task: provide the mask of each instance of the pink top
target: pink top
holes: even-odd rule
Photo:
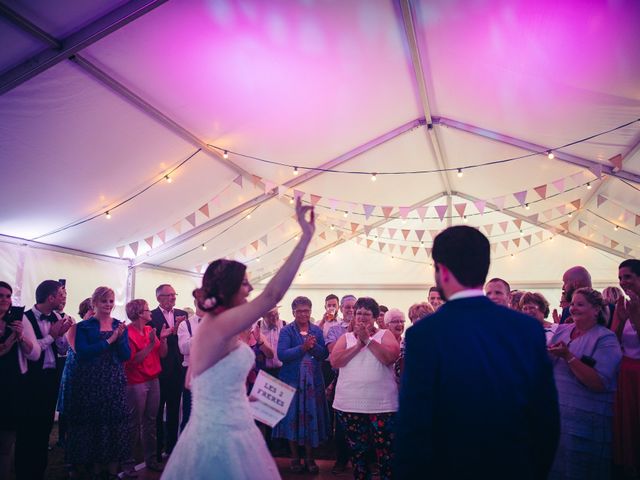
[[[622,348],[624,356],[629,358],[636,359],[640,359],[640,338],[632,322],[628,320],[625,324],[622,334],[621,343]]]

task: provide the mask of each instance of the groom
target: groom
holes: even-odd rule
[[[466,226],[454,226],[440,233],[435,239],[432,252],[436,283],[447,302],[434,313],[407,330],[404,370],[401,387],[396,442],[396,478],[446,478],[539,479],[546,478],[553,461],[559,434],[559,418],[556,387],[546,349],[544,332],[539,322],[520,313],[495,304],[484,296],[482,289],[489,269],[490,247],[488,239],[476,229]]]

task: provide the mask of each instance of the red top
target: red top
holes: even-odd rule
[[[149,335],[153,329],[150,325],[145,325],[143,335],[131,323],[127,328],[131,355],[130,359],[125,364],[125,371],[128,384],[140,384],[154,379],[158,377],[161,371],[160,357],[159,353],[160,341],[158,337],[153,348],[141,363],[135,363],[133,359],[135,355],[150,344]]]

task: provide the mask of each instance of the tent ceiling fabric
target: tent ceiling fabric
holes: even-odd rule
[[[0,147],[6,203],[0,216],[0,234],[179,270],[198,271],[212,258],[224,255],[247,261],[255,278],[267,278],[289,253],[297,233],[290,198],[297,193],[284,185],[297,180],[291,167],[326,168],[327,162],[338,159],[336,170],[363,171],[366,175],[323,172],[293,188],[318,205],[318,234],[304,268],[306,282],[331,282],[332,264],[354,259],[366,275],[385,273],[391,283],[411,278],[422,281],[428,269],[432,233],[464,219],[489,235],[497,263],[508,272],[541,254],[555,259],[549,238],[565,231],[569,237],[556,244],[572,251],[557,259],[603,262],[603,271],[622,257],[640,257],[640,147],[640,122],[558,151],[610,168],[612,158],[621,154],[621,168],[633,181],[598,175],[584,167],[539,155],[491,166],[469,167],[531,153],[526,144],[555,148],[640,118],[640,3],[634,0],[611,2],[424,0],[322,2],[303,0],[274,1],[190,0],[177,2],[67,1],[59,2],[2,0],[4,5],[59,41],[69,37],[121,10],[149,9],[78,51],[83,61],[62,60],[0,95]],[[0,18],[0,68],[0,88],[13,69],[51,46],[6,18]],[[108,85],[111,78],[169,120],[162,121]],[[377,175],[374,183],[368,173],[437,170],[442,166],[453,172],[405,175]],[[202,149],[206,143],[230,152],[231,165]],[[477,200],[504,203],[505,211],[478,210]],[[458,121],[483,129],[483,136],[455,127]],[[343,162],[341,156],[361,146],[363,152]],[[96,215],[94,219],[52,234],[60,228]],[[403,212],[398,207],[423,206],[428,210]],[[525,191],[528,210],[513,194]],[[531,278],[557,274],[540,268]],[[515,138],[519,146],[506,144],[501,135]],[[83,65],[84,59],[98,69],[98,76]],[[593,246],[586,254],[576,239]],[[536,215],[520,227],[512,222]],[[169,184],[162,178],[177,166]],[[544,197],[533,190],[545,185]],[[511,252],[524,255],[510,262]]]

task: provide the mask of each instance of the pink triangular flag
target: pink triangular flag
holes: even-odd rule
[[[336,235],[338,239],[342,238],[342,237],[344,233],[342,230],[337,230],[336,233]]]
[[[542,185],[535,187],[534,186],[534,191],[543,199],[547,198],[546,197],[547,185],[545,184],[546,185]]]
[[[571,175],[570,177],[573,182],[578,186],[582,185],[584,179],[584,175],[582,171],[580,171],[576,173]]]
[[[608,200],[604,195],[598,194],[597,197],[597,207],[599,207],[603,204]]]
[[[356,243],[359,245],[361,245],[362,241],[362,238],[360,237],[356,237]]]
[[[524,206],[526,199],[527,194],[527,190],[526,190],[518,192],[512,194],[516,199],[519,202],[520,206]]]
[[[157,235],[163,244],[166,240],[166,230],[163,230],[159,232],[158,231]]]
[[[517,229],[519,230],[520,229],[522,224],[522,220],[518,219],[514,220],[513,221],[513,222],[516,228]]]
[[[425,231],[426,230],[415,230],[415,233],[419,241],[422,241]]]
[[[490,236],[493,228],[493,225],[491,224],[486,224],[488,225],[484,225],[485,230],[488,236]]]
[[[195,227],[196,222],[195,217],[196,216],[195,212],[190,214],[186,217],[185,216],[185,220],[193,226],[191,227]]]
[[[455,204],[454,207],[460,217],[463,217],[466,209],[467,205],[466,203],[458,203],[460,204]]]
[[[153,248],[153,244],[154,236],[150,236],[150,237],[145,238],[145,241],[147,245],[151,248]]]
[[[415,257],[418,251],[419,251],[419,247],[410,247],[412,248],[413,256]]]
[[[238,185],[242,188],[243,186],[243,177],[240,175],[238,175],[233,181],[234,183]]]
[[[506,241],[502,241],[501,243],[504,249],[504,250],[508,250],[509,246],[509,242],[507,239]]]
[[[515,247],[519,247],[520,243],[520,238],[516,238],[512,239],[513,243],[517,246]]]
[[[246,257],[247,255],[247,247],[245,246],[240,248],[240,252],[242,256],[242,257]]]
[[[394,252],[395,248],[396,245],[392,243],[390,243],[388,247],[389,252],[392,253]]]
[[[380,251],[382,252],[382,251],[386,245],[386,243],[380,242],[379,241],[378,246]]]
[[[498,245],[495,243],[491,243],[493,244],[490,244],[491,251],[492,253],[496,253]]]
[[[313,194],[310,194],[311,205],[316,206],[318,203],[322,198],[321,196]]]
[[[385,233],[385,229],[383,228],[378,228],[377,227],[376,232],[379,237],[383,237]]]
[[[367,248],[370,248],[373,242],[373,240],[368,239],[366,240]]]
[[[406,219],[410,210],[410,207],[399,207],[399,212],[400,216],[402,219]]]
[[[387,206],[383,206],[385,207],[381,207],[383,214],[385,218],[389,218],[390,215],[393,209],[393,207]]]
[[[630,253],[632,249],[626,246],[623,247],[625,255],[628,255]]]
[[[586,223],[581,220],[578,220],[578,229],[581,230],[586,226]]]
[[[264,187],[264,193],[267,194],[274,190],[276,186],[276,183],[270,181],[265,179],[263,179]]]
[[[405,253],[407,246],[404,245],[400,245],[399,247],[400,253],[401,255]]]
[[[252,175],[252,182],[255,188],[256,187],[257,189],[258,184],[262,182],[262,177],[256,175]]]
[[[401,232],[404,238],[404,240],[407,240],[408,235],[410,234],[410,230],[406,229],[402,229]]]
[[[323,239],[324,240],[326,240],[326,232],[321,232],[319,235],[319,237]]]
[[[541,229],[540,231],[536,232],[536,234],[535,234],[537,238],[541,241],[543,240],[543,237],[544,233]]]
[[[523,237],[523,239],[529,246],[531,243],[531,241],[532,235],[527,235]]]
[[[600,179],[602,175],[603,166],[600,164],[596,164],[590,167],[589,168],[590,172],[597,178],[595,179]]]
[[[117,252],[119,257],[122,258],[124,254],[124,249],[125,251],[126,246],[120,246],[115,248]]]
[[[133,252],[136,257],[137,255],[139,245],[139,243],[137,240],[136,242],[130,243],[129,246]]]
[[[209,218],[210,213],[209,212],[209,207],[208,203],[200,207],[199,210],[205,217]]]
[[[569,229],[569,225],[568,221],[564,221],[566,222],[563,222],[559,225],[561,226],[563,230],[568,231]]]
[[[538,222],[538,218],[539,214],[534,214],[530,215],[527,217],[529,222],[534,224]]]
[[[263,235],[260,239],[261,242],[266,246],[268,246],[268,240],[267,235]]]
[[[304,192],[295,189],[293,190],[294,200],[298,200],[296,199],[301,198],[304,196]]]
[[[364,205],[362,205],[366,220],[367,218],[368,220],[372,213],[375,207],[374,205],[362,204]]]
[[[560,214],[560,215],[564,215],[566,212],[566,205],[561,205],[557,207],[556,208]]]
[[[493,198],[493,202],[497,207],[501,211],[504,207],[506,197],[504,196],[499,196],[501,197],[497,197]]]
[[[486,205],[486,201],[484,200],[478,200],[473,202],[475,204],[474,205],[481,215],[482,213],[483,215]]]
[[[428,209],[428,207],[418,207],[416,210],[420,218],[423,220],[425,219],[426,213]]]
[[[561,193],[564,192],[564,186],[565,180],[566,179],[562,178],[552,182],[553,186]]]
[[[638,227],[636,226],[640,225],[640,215],[635,215],[635,226]]]
[[[351,232],[354,233],[356,233],[355,232],[359,226],[359,224],[357,223],[351,222],[350,227],[351,225]]]
[[[581,201],[582,200],[578,199],[571,202],[571,205],[575,207],[576,210],[578,210],[580,209]]]
[[[364,225],[364,228],[363,226],[366,235],[369,236],[372,229],[372,227],[368,225]]]
[[[500,222],[499,225],[503,232],[503,233],[507,233],[506,232],[508,225],[509,222],[507,221],[503,221],[505,222]]]
[[[619,154],[609,159],[609,162],[613,165],[615,169],[620,170],[622,169],[622,163],[623,159],[621,154]]]
[[[173,229],[177,231],[178,234],[181,234],[182,230],[181,221],[178,221],[177,223],[173,225]]]
[[[615,249],[619,244],[620,243],[613,240],[611,240],[611,248]]]
[[[390,239],[393,239],[397,231],[397,229],[395,228],[389,228],[388,230]]]
[[[549,220],[551,217],[552,213],[552,209],[549,209],[542,212],[541,215],[544,219],[545,220]]]
[[[259,247],[259,242],[260,241],[256,240],[252,242],[251,241],[251,246],[253,247],[255,251],[258,251]]]
[[[447,211],[447,205],[436,205],[434,207],[441,222],[443,219]]]
[[[431,229],[430,228],[429,233],[430,234],[432,241],[438,235],[440,231],[439,230]]]

